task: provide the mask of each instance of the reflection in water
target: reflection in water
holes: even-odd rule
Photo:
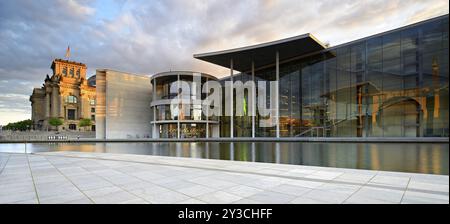
[[[449,175],[449,144],[411,143],[328,143],[276,142],[198,142],[174,143],[160,142],[158,143],[32,143],[27,144],[27,152],[64,151],[98,152],[140,154],[164,156],[201,158],[274,163],[319,166],[348,168],[408,172],[440,174]],[[23,152],[26,144],[0,144],[0,152]]]

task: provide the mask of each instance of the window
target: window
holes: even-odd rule
[[[96,104],[95,99],[91,99],[90,101],[90,105],[95,105]]]
[[[70,71],[70,77],[74,77],[74,68],[71,68]]]
[[[66,76],[67,76],[67,67],[64,67],[62,71],[63,75]]]
[[[77,103],[77,98],[75,96],[69,95],[71,96],[67,96],[66,99],[66,103]]]
[[[67,115],[68,119],[69,120],[75,120],[75,109],[69,109],[67,110],[68,116]]]
[[[91,113],[95,113],[95,108],[91,108]]]
[[[76,76],[78,78],[80,78],[80,69],[77,69]]]
[[[91,121],[95,121],[95,115],[91,115]]]

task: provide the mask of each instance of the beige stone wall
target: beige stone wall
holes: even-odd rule
[[[32,118],[31,118],[35,127],[36,129],[38,125],[40,120],[45,120],[45,104],[46,106],[44,91],[41,89],[37,89],[37,88],[33,91],[35,91],[35,94],[30,97],[30,101],[32,102]]]

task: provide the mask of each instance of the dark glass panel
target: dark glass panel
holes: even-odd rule
[[[442,21],[443,33],[443,43],[442,47],[448,49],[449,41],[448,37],[449,33],[449,22],[448,17],[447,19],[443,19]]]
[[[325,99],[325,104],[327,107],[326,114],[329,122],[327,126],[327,135],[332,137],[337,136],[337,127],[338,123],[337,116],[337,104],[336,100],[338,91],[337,90],[337,72],[336,68],[337,64],[336,56],[336,52],[331,52],[325,56],[327,57],[325,64],[325,77],[327,80],[326,88],[324,93]]]
[[[279,106],[280,126],[280,136],[287,137],[291,135],[291,75],[290,75],[292,68],[292,63],[287,63],[280,66],[280,78],[279,87],[280,85],[279,94],[280,92],[279,99]]]
[[[380,37],[379,37],[367,40],[367,50],[368,66],[367,66],[369,70],[377,71],[381,71],[382,69],[382,38]]]
[[[424,52],[431,52],[439,50],[443,47],[443,37],[444,29],[442,20],[438,20],[423,25],[421,26],[422,36],[421,43],[422,41],[423,48],[422,48]]]

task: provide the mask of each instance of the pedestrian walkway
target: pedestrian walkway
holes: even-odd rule
[[[449,204],[449,176],[364,170],[263,163],[155,156],[123,154],[72,152],[44,152],[46,153],[25,154],[0,153],[0,203],[163,203],[318,203],[438,203]]]

